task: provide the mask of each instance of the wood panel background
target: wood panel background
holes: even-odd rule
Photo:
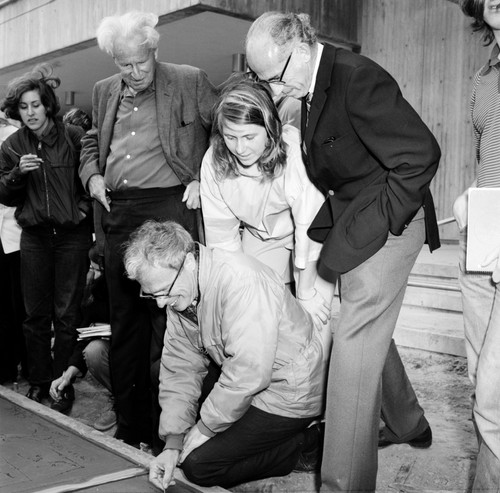
[[[375,60],[390,72],[399,83],[404,95],[432,130],[441,146],[442,158],[439,170],[432,184],[432,188],[439,220],[451,216],[453,201],[475,178],[474,154],[469,105],[472,78],[489,56],[490,48],[484,48],[478,34],[472,34],[469,18],[465,17],[455,3],[445,0],[359,0],[362,18],[360,30],[361,53]],[[455,223],[440,228],[442,239],[456,241],[458,233]]]
[[[388,70],[400,84],[403,93],[435,134],[441,146],[443,155],[440,168],[432,185],[439,219],[451,216],[453,201],[458,194],[473,181],[475,174],[474,154],[469,109],[469,99],[472,76],[487,58],[490,49],[483,47],[479,37],[471,33],[470,22],[462,13],[456,2],[446,0],[183,0],[19,0],[0,8],[0,69],[59,52],[80,49],[94,43],[95,27],[104,16],[133,9],[153,11],[159,14],[163,22],[204,10],[213,10],[221,13],[251,20],[267,10],[300,11],[309,13],[321,36],[336,43],[345,45],[375,60]],[[457,236],[455,223],[441,228],[442,238],[454,240]]]
[[[322,36],[340,44],[345,44],[355,48],[359,48],[359,34],[358,30],[360,5],[354,0],[258,0],[202,0],[202,4],[244,16],[253,20],[263,13],[270,10],[308,13],[311,17],[311,23]]]

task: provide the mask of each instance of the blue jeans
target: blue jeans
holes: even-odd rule
[[[55,378],[59,377],[67,367],[69,358],[73,351],[77,336],[76,329],[79,325],[81,317],[81,303],[89,264],[88,253],[91,243],[90,225],[86,220],[76,228],[69,230],[46,228],[23,230],[21,237],[21,280],[26,313],[23,328],[26,341],[30,385],[40,385],[49,384]],[[53,361],[51,354],[52,325],[54,330]]]
[[[459,277],[462,294],[464,324],[469,377],[475,389],[473,413],[480,445],[475,483],[473,491],[498,491],[500,484],[500,298],[500,285],[495,285],[491,279],[491,274],[470,273],[465,270],[466,242],[466,231],[461,233],[460,242]],[[483,442],[488,446],[483,448]]]

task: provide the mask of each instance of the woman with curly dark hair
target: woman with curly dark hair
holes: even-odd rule
[[[16,207],[15,217],[22,229],[21,240],[21,279],[26,315],[23,327],[27,348],[29,380],[30,386],[27,397],[39,402],[49,397],[50,382],[65,370],[76,341],[76,329],[80,322],[80,308],[88,267],[88,252],[91,242],[90,202],[85,194],[77,173],[83,129],[63,124],[56,119],[60,106],[54,90],[60,83],[49,66],[38,66],[31,71],[11,81],[1,107],[7,117],[21,121],[23,126],[5,140],[0,149],[0,203]],[[75,391],[69,386],[59,400],[53,402],[51,407],[62,412],[70,410]],[[54,331],[54,345],[51,349],[52,326]]]

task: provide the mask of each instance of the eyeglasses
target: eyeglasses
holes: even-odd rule
[[[283,80],[284,77],[289,64],[293,53],[293,49],[292,51],[288,57],[285,64],[280,76],[278,77],[274,77],[268,80],[262,82],[267,82],[268,84],[281,85],[285,85],[286,83],[287,82]]]
[[[165,293],[155,294],[147,293],[143,292],[142,287],[141,287],[139,295],[142,298],[153,299],[157,299],[166,298],[170,296],[171,291],[179,276],[183,268],[186,258],[187,254],[183,260],[167,292]]]

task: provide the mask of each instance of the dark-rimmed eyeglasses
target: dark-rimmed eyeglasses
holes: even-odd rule
[[[286,83],[287,82],[283,80],[284,77],[289,64],[293,53],[293,49],[286,61],[283,69],[279,77],[277,76],[270,79],[266,81],[261,81],[263,82],[267,82],[268,84],[281,85],[285,85]]]
[[[167,292],[165,293],[161,293],[157,294],[147,293],[143,292],[142,287],[141,287],[139,295],[141,298],[154,299],[168,298],[170,295],[171,291],[177,280],[183,268],[186,259],[187,254],[183,260]]]

